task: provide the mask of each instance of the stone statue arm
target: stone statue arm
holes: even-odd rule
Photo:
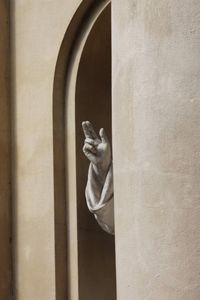
[[[99,182],[98,177],[97,177],[92,164],[90,164],[88,174],[88,179],[85,193],[87,205],[89,210],[94,214],[95,218],[102,229],[111,234],[114,234],[114,209],[113,188],[113,183],[112,164],[110,167],[106,176],[105,181],[103,185]]]
[[[83,129],[85,136],[85,142],[83,148],[83,152],[90,162],[88,174],[88,178],[85,195],[88,208],[94,215],[98,223],[102,228],[102,229],[111,234],[114,234],[114,210],[113,187],[113,174],[111,156],[111,149],[110,144],[107,137],[104,129],[100,129],[99,138],[94,130],[90,122],[82,122]]]

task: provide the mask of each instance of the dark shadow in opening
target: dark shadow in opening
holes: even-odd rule
[[[79,300],[116,300],[115,259],[115,246],[114,237],[106,233],[99,227],[94,218],[90,213],[87,208],[85,200],[85,189],[87,177],[88,163],[82,152],[82,148],[84,139],[81,126],[82,121],[86,120],[90,120],[98,131],[101,126],[105,128],[111,142],[111,45],[111,8],[110,4],[101,14],[95,23],[91,31],[84,48],[79,66],[76,89],[76,152],[77,174],[77,186],[78,244],[79,289]]]

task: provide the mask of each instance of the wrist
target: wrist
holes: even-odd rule
[[[109,162],[99,163],[96,164],[92,163],[92,166],[94,171],[96,175],[102,183],[103,182],[104,182],[108,172],[111,164],[111,159]]]

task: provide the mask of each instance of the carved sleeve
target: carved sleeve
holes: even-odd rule
[[[113,187],[113,175],[112,164],[110,167],[104,182],[103,186],[99,181],[98,177],[93,169],[92,164],[90,164],[88,174],[88,179],[86,189],[86,200],[88,208],[94,215],[98,223],[105,232],[112,234],[114,234],[114,208]]]

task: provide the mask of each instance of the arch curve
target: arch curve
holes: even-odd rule
[[[81,54],[90,31],[100,14],[111,1],[105,0],[100,1],[86,0],[80,4],[67,29],[60,48],[56,65],[54,81],[53,96],[53,134],[54,156],[54,192],[55,214],[55,232],[56,288],[56,299],[78,299],[78,281],[73,279],[78,277],[77,229],[76,218],[76,179],[75,134],[75,90],[76,80]],[[71,198],[75,201],[70,201]]]

